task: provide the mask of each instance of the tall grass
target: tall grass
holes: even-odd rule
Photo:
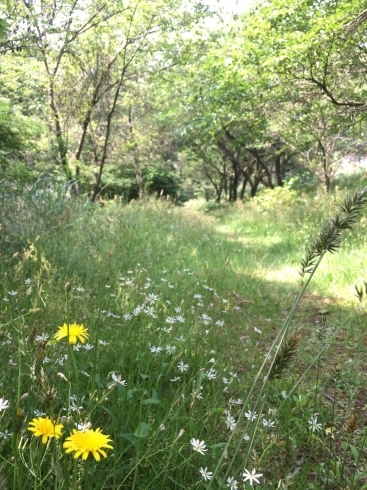
[[[337,271],[335,262],[329,261],[314,279],[315,309],[307,302],[299,314],[293,306],[299,284],[291,275],[282,282],[282,271],[296,269],[325,216],[335,214],[335,204],[325,199],[317,202],[299,194],[292,195],[290,202],[273,207],[257,201],[242,208],[217,208],[206,213],[188,208],[181,209],[164,202],[144,202],[123,206],[115,202],[102,207],[67,198],[63,185],[41,182],[30,189],[4,196],[2,211],[0,352],[3,360],[0,394],[3,398],[0,416],[0,488],[70,489],[79,488],[110,489],[251,488],[251,484],[266,489],[289,488],[367,488],[364,467],[366,430],[358,419],[360,387],[365,378],[353,362],[354,376],[351,380],[350,352],[358,356],[358,316],[365,311],[352,297],[359,264],[352,257],[361,257],[364,245],[364,221],[351,233],[346,229],[346,250],[353,250],[353,255],[338,254],[341,269],[350,266],[348,274]],[[90,453],[85,461],[65,452],[64,442],[76,432],[99,429],[110,439],[99,462]],[[44,442],[30,430],[32,421],[48,418],[56,426],[62,425],[60,438],[56,432]],[[88,336],[74,344],[68,340],[73,324],[83,325]],[[65,323],[67,336],[59,340],[54,336]],[[340,336],[348,329],[348,345],[342,344]],[[321,299],[326,292],[334,300],[324,305]],[[343,302],[330,285],[343,290]],[[332,350],[340,349],[339,368]]]

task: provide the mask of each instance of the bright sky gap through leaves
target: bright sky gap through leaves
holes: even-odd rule
[[[255,0],[206,0],[206,3],[212,8],[218,7],[223,8],[224,12],[231,14],[241,14],[248,10]]]

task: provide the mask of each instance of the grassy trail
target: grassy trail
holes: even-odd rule
[[[113,203],[102,208],[46,192],[18,196],[2,207],[0,353],[6,361],[1,381],[0,442],[1,455],[0,477],[15,490],[31,479],[33,488],[157,489],[202,488],[249,488],[255,469],[260,489],[286,488],[290,481],[298,489],[357,488],[364,488],[363,472],[355,469],[356,455],[365,456],[363,424],[346,433],[345,426],[352,415],[363,416],[366,366],[361,332],[365,317],[365,308],[356,301],[354,285],[363,286],[367,221],[363,215],[358,226],[346,235],[341,252],[325,258],[291,325],[282,375],[272,381],[262,396],[257,386],[250,397],[246,396],[293,303],[299,287],[298,264],[326,218],[335,213],[335,202],[341,195],[326,199],[286,193],[238,206],[190,206],[178,208],[162,202],[134,203],[126,207]],[[90,440],[97,440],[94,432],[82,435],[98,429],[109,436],[113,450],[106,448],[106,458],[96,462]],[[57,424],[58,437],[45,436],[46,444],[29,427],[47,418]],[[79,457],[73,436],[83,441],[86,463]],[[74,345],[67,328],[82,332]],[[72,446],[72,454],[65,453],[66,438]],[[309,365],[319,350],[316,368]],[[330,386],[330,371],[337,381]],[[54,337],[61,326],[63,334]]]

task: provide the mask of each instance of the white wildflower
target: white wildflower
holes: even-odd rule
[[[182,362],[181,360],[177,366],[178,369],[182,372],[186,371],[189,367],[189,365],[188,364],[184,364],[183,360]]]
[[[248,412],[245,412],[245,415],[247,419],[251,422],[257,419],[257,412],[253,412],[249,410]]]
[[[213,473],[209,471],[207,467],[204,469],[201,467],[199,470],[202,477],[205,481],[210,480],[211,480]]]
[[[169,344],[166,345],[166,350],[167,354],[172,355],[174,354],[176,350],[176,346],[172,346]]]
[[[115,375],[117,374],[113,373],[112,374],[111,376],[114,382],[119,384],[124,387],[127,386],[127,382],[123,379],[121,374]]]
[[[198,452],[203,455],[207,452],[207,450],[205,442],[198,439],[194,439],[193,437],[190,441],[194,451]]]
[[[321,430],[322,426],[321,424],[317,422],[317,416],[316,414],[312,416],[308,422],[310,426],[310,430],[313,432],[315,432]]]
[[[260,483],[258,479],[259,478],[264,474],[256,474],[256,469],[253,469],[250,473],[246,468],[244,474],[243,472],[244,482],[249,481],[250,485],[253,486],[253,481],[257,483],[257,484],[261,484]]]
[[[206,370],[205,375],[209,380],[216,379],[217,373],[216,369],[210,368],[211,369],[207,371]]]
[[[4,399],[6,398],[5,397],[1,397],[0,400],[0,412],[7,409],[8,407],[9,409],[9,401]]]
[[[93,425],[89,422],[81,422],[76,424],[77,430],[84,432],[89,429]]]
[[[235,477],[228,477],[227,480],[227,487],[228,487],[233,490],[238,490],[238,482],[233,478]]]

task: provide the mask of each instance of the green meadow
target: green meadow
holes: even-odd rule
[[[306,191],[289,186],[259,193],[257,198],[235,205],[217,205],[193,200],[180,208],[165,200],[136,201],[129,204],[113,201],[95,205],[82,198],[69,198],[63,184],[41,182],[26,189],[10,184],[1,188],[1,216],[0,353],[2,360],[0,394],[0,489],[125,489],[144,490],[215,489],[367,489],[366,445],[366,314],[367,266],[366,245],[367,218],[364,192],[344,214],[354,223],[325,222],[340,212],[338,206],[366,183],[360,175],[349,181],[341,180],[328,196],[312,188]],[[334,226],[341,235],[329,235]]]

